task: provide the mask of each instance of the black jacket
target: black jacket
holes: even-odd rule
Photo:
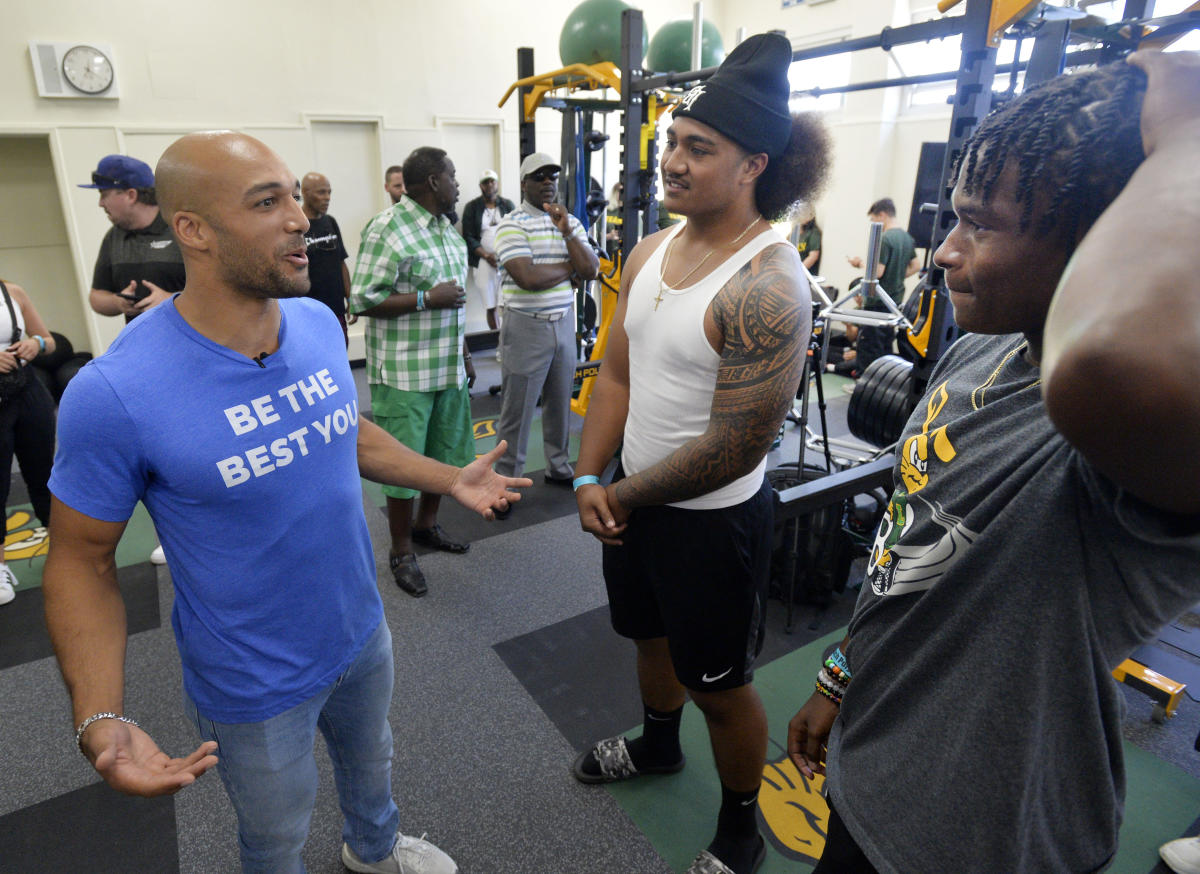
[[[485,201],[482,195],[468,202],[463,212],[462,227],[463,236],[467,244],[469,267],[477,267],[481,257],[476,253],[476,249],[481,245],[482,229],[482,220],[485,208]],[[497,204],[502,217],[515,209],[514,205],[510,200],[497,196]]]

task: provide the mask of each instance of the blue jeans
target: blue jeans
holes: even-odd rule
[[[340,806],[345,818],[343,838],[362,860],[377,861],[392,849],[400,818],[391,790],[392,732],[387,718],[392,696],[394,669],[390,630],[382,621],[358,657],[332,685],[309,700],[263,722],[232,724],[216,723],[201,715],[185,693],[186,710],[204,740],[217,741],[218,770],[238,817],[240,854],[244,873],[304,874],[301,852],[306,839],[318,784],[317,770],[313,752],[316,727],[322,731],[333,766]]]

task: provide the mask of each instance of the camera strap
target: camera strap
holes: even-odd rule
[[[15,344],[20,340],[21,330],[18,324],[13,303],[10,295],[4,282],[0,279],[0,288],[7,306],[11,322],[13,334],[9,345]]]

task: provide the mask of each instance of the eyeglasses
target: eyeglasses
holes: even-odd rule
[[[555,170],[542,169],[530,174],[528,178],[538,182],[557,181],[559,176],[559,171]]]

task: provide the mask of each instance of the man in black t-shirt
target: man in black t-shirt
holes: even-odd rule
[[[95,265],[89,304],[96,313],[110,316],[123,315],[128,322],[144,311],[157,305],[184,287],[185,275],[181,256],[172,234],[159,213],[151,168],[140,160],[122,155],[109,155],[102,159],[92,177],[92,182],[78,187],[99,189],[99,204],[114,225],[103,239]]]
[[[311,224],[305,236],[311,285],[307,296],[326,304],[333,312],[341,324],[348,345],[348,323],[353,323],[355,316],[346,316],[346,302],[350,292],[350,277],[345,261],[348,256],[338,224],[327,212],[331,197],[331,186],[328,178],[318,172],[307,173],[301,182],[302,209]]]

